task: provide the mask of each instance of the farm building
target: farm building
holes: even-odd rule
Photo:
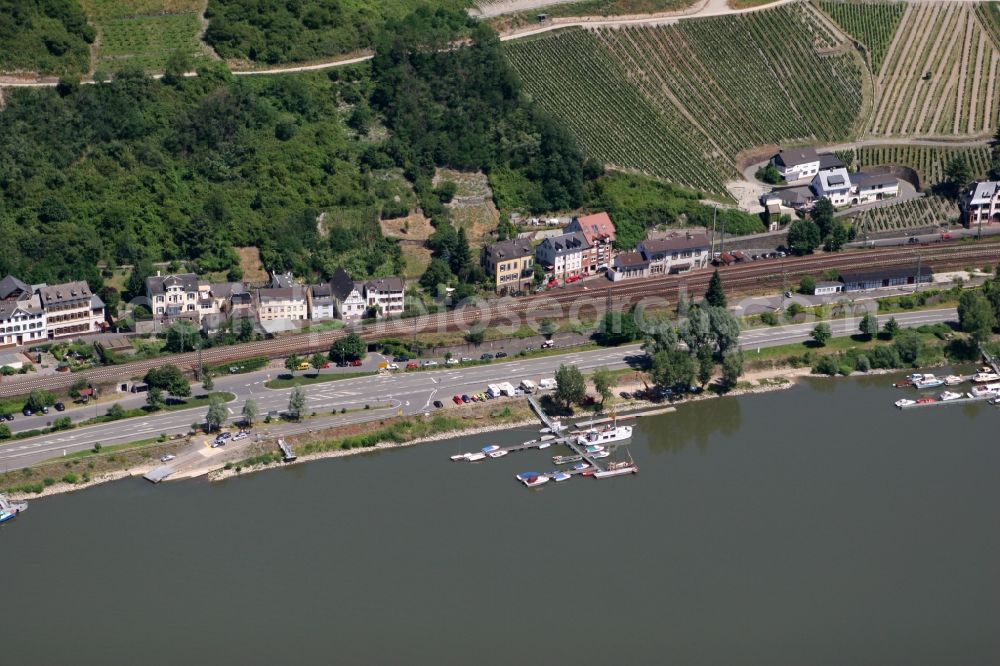
[[[844,292],[858,291],[888,287],[911,285],[919,283],[930,283],[933,279],[933,268],[918,264],[889,267],[884,268],[843,272],[841,278]]]

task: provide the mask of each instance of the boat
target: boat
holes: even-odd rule
[[[591,429],[580,435],[577,439],[577,443],[582,446],[586,446],[598,444],[602,445],[614,442],[630,439],[632,432],[632,426],[627,426],[608,425],[599,429]]]
[[[605,458],[610,456],[610,451],[603,450],[589,455],[594,459],[598,459]]]
[[[488,454],[489,458],[499,458],[505,456],[509,453],[508,451],[503,449],[499,449]]]
[[[481,452],[477,452],[475,453],[467,454],[467,461],[473,462],[483,460],[487,455]]]
[[[540,439],[541,442],[550,441],[556,439],[556,436],[551,434],[547,434],[549,435],[543,435]]]
[[[916,404],[916,400],[906,399],[902,399],[895,401],[894,405],[899,408],[901,408]]]
[[[458,454],[450,456],[451,461],[463,461],[467,460],[469,455],[468,453],[463,453],[465,454]]]
[[[540,475],[531,476],[524,479],[522,481],[523,484],[528,487],[536,487],[542,485],[550,480],[550,476],[543,474],[538,474]]]
[[[906,378],[908,379],[903,380],[893,383],[893,387],[902,388],[913,387],[914,383],[912,379]]]
[[[971,381],[974,383],[991,383],[1000,381],[1000,375],[987,368],[984,368],[971,377]]]
[[[534,477],[542,476],[542,473],[533,471],[528,472],[523,472],[515,475],[515,479],[523,483],[526,479]]]
[[[637,473],[640,468],[631,461],[622,461],[609,463],[606,470],[594,472],[593,476],[598,479]]]
[[[924,374],[920,379],[914,380],[914,386],[918,389],[927,389],[936,388],[944,385],[944,380],[939,378],[932,374]]]
[[[581,455],[557,455],[552,458],[554,464],[562,464],[575,463],[579,462],[583,459]]]
[[[970,396],[976,398],[980,398],[996,396],[1000,395],[1000,383],[996,384],[988,384],[980,386],[973,386],[970,392]]]
[[[570,479],[571,475],[565,472],[558,472],[553,474],[551,478],[556,482],[561,482]]]
[[[962,393],[955,392],[951,391],[945,391],[940,394],[939,399],[941,402],[951,401],[965,397]]]
[[[604,450],[604,445],[589,445],[584,448],[587,453],[596,453]]]
[[[0,523],[4,523],[13,519],[27,509],[27,503],[23,502],[10,502],[5,495],[0,494]]]
[[[928,396],[917,398],[916,403],[919,404],[929,404],[937,402],[935,398]]]
[[[955,375],[948,375],[944,380],[946,386],[957,386],[965,381],[963,377]]]
[[[483,447],[481,450],[482,453],[487,455],[492,453],[502,448],[498,445],[493,444]]]
[[[552,445],[550,441],[543,441],[536,446],[539,450],[548,448]]]
[[[589,469],[590,465],[587,463],[581,462],[574,465],[573,468],[574,471],[583,471]]]

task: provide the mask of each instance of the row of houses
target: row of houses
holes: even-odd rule
[[[771,163],[788,183],[797,185],[776,189],[761,196],[760,201],[770,214],[781,214],[783,209],[810,210],[817,199],[828,198],[835,208],[862,205],[897,196],[899,192],[899,180],[891,174],[870,172],[850,173],[842,161],[832,154],[817,154],[814,148],[784,149],[771,159]]]
[[[404,308],[404,283],[399,277],[391,277],[365,281],[354,281],[343,268],[338,268],[329,282],[314,284],[301,284],[290,274],[274,274],[269,286],[251,290],[239,282],[210,283],[191,273],[153,276],[146,279],[147,300],[155,321],[166,324],[183,319],[191,322],[207,332],[217,331],[232,317],[255,317],[265,330],[278,330],[295,322],[338,320],[352,321],[368,316],[380,317],[400,315]]]
[[[0,280],[0,346],[18,346],[84,334],[100,332],[105,328],[105,305],[99,296],[91,292],[88,283],[80,281],[49,285],[44,283],[30,286],[14,276],[9,275]]]

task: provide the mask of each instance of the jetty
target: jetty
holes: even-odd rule
[[[293,462],[297,457],[292,448],[283,438],[279,438],[277,441],[279,447],[282,453],[283,461],[286,462]]]
[[[575,455],[579,455],[581,459],[591,465],[596,471],[603,471],[604,468],[592,454],[587,453],[586,449],[578,444],[575,437],[557,436],[556,442],[565,445],[572,450]],[[531,407],[536,413],[544,424],[554,433],[558,433],[562,427],[546,414],[534,396],[529,396],[528,401]]]
[[[166,465],[161,465],[143,475],[143,478],[152,483],[156,484],[164,480],[176,472],[172,466]]]

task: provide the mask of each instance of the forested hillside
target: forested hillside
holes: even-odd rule
[[[10,72],[19,70],[57,74],[81,74],[87,71],[89,64],[89,44],[94,40],[96,33],[76,0],[0,0],[0,71]]]

